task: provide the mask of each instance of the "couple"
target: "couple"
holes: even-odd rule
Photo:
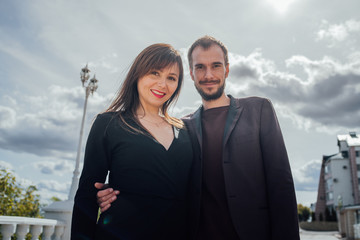
[[[272,104],[266,99],[255,97],[237,99],[224,93],[225,81],[229,73],[228,53],[225,46],[213,37],[205,36],[194,42],[188,52],[188,58],[191,77],[202,99],[203,104],[197,111],[181,120],[169,116],[167,111],[169,106],[177,99],[183,80],[183,68],[180,54],[168,44],[154,44],[143,50],[136,58],[115,100],[105,112],[97,116],[89,135],[85,153],[84,166],[75,200],[72,224],[72,239],[166,239],[171,240],[182,239],[293,240],[299,239],[296,199],[289,163],[281,132]],[[109,170],[109,188],[98,192],[93,184],[102,185]],[[97,195],[103,213],[98,217]]]

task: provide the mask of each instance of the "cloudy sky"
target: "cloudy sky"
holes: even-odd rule
[[[230,53],[230,71],[226,91],[236,97],[259,96],[270,98],[276,109],[286,143],[296,187],[298,202],[308,205],[315,201],[321,160],[323,156],[338,152],[336,136],[351,131],[360,132],[360,21],[359,13],[360,4],[358,0],[331,1],[327,0],[283,0],[175,1],[118,1],[114,0],[96,1],[35,0],[31,1],[5,0],[0,3],[0,166],[12,170],[23,184],[37,184],[43,201],[55,196],[66,200],[69,191],[78,143],[84,98],[79,73],[86,63],[99,80],[99,90],[89,99],[84,134],[84,143],[93,117],[108,106],[125,75],[132,61],[141,50],[151,44],[161,42],[169,43],[182,52],[186,65],[186,51],[193,41],[206,34],[216,37],[227,45]],[[173,114],[179,117],[196,109],[200,102],[186,67],[184,87]]]

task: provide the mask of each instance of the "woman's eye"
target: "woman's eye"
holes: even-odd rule
[[[168,79],[172,81],[175,81],[178,80],[174,77],[169,77]]]
[[[157,76],[159,76],[159,72],[155,71],[152,71],[151,74]]]

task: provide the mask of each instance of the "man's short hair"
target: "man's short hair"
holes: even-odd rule
[[[193,63],[192,57],[192,53],[196,47],[200,46],[205,50],[209,49],[211,46],[215,44],[219,46],[222,50],[224,54],[225,65],[227,65],[229,64],[228,55],[228,51],[225,45],[220,41],[210,36],[206,35],[196,40],[191,46],[188,51],[188,60],[190,69],[192,69],[192,61]]]

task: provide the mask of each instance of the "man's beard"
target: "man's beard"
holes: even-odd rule
[[[202,99],[206,101],[210,101],[215,100],[221,97],[224,91],[225,87],[225,81],[224,84],[220,85],[220,86],[215,93],[209,94],[205,93],[201,88],[201,87],[196,84],[194,84],[196,89],[197,89],[198,93],[201,95]],[[200,80],[199,85],[201,85],[201,81]]]

